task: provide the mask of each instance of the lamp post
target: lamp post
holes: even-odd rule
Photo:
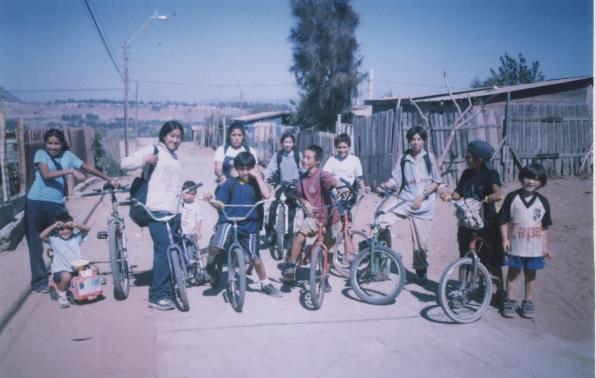
[[[124,41],[123,46],[123,50],[124,82],[124,136],[125,152],[125,156],[128,156],[129,151],[128,146],[128,91],[129,87],[128,66],[128,49],[133,41],[136,37],[150,22],[154,20],[163,21],[167,21],[168,17],[165,15],[160,15],[156,10],[153,15],[149,17],[145,23],[127,40]]]

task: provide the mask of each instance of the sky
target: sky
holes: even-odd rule
[[[363,59],[361,71],[373,73],[373,97],[418,95],[445,92],[444,71],[453,90],[468,88],[473,78],[488,78],[490,68],[498,68],[500,55],[523,53],[528,61],[539,60],[541,69],[547,79],[593,75],[593,2],[586,0],[353,0],[352,5],[361,18],[356,33],[360,45],[359,54]],[[292,46],[288,40],[290,30],[295,24],[288,0],[87,0],[97,19],[116,62],[122,73],[123,51],[122,46],[157,10],[168,17],[167,21],[152,20],[129,44],[129,75],[132,80],[138,80],[138,100],[203,102],[222,101],[287,101],[298,98],[298,88],[290,71]],[[71,98],[94,98],[123,99],[123,81],[102,42],[83,0],[0,0],[0,85],[25,101],[42,101]],[[361,84],[361,97],[368,98],[368,83]],[[135,97],[135,85],[131,84],[130,99]]]

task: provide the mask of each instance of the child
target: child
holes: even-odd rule
[[[265,182],[273,182],[275,186],[285,183],[297,182],[302,168],[301,160],[302,154],[295,150],[295,136],[289,132],[285,132],[280,139],[282,147],[270,161],[264,172]],[[287,190],[285,193],[288,212],[288,229],[286,235],[292,236],[295,216],[297,207],[297,202],[295,190]],[[273,233],[276,211],[277,211],[278,201],[273,201],[270,207],[268,221],[265,228],[270,245],[275,234]]]
[[[340,181],[334,178],[329,172],[321,171],[319,167],[323,154],[321,147],[316,145],[311,145],[304,151],[302,161],[305,171],[298,184],[298,197],[305,210],[305,218],[302,223],[299,230],[292,243],[289,262],[282,272],[285,281],[293,281],[295,278],[296,266],[297,259],[304,246],[306,238],[315,235],[318,230],[318,222],[317,213],[321,216],[323,222],[327,225],[326,230],[326,240],[331,240],[331,235],[336,235],[340,230],[341,225],[338,211],[334,208],[330,219],[327,211],[331,211],[329,207],[332,203],[330,192],[333,187],[339,187],[343,185]],[[331,285],[326,280],[325,285],[325,292],[331,291]]]
[[[444,201],[450,196],[455,200],[470,198],[481,201],[488,197],[489,201],[483,204],[484,228],[478,231],[473,231],[461,225],[458,228],[457,238],[461,257],[463,257],[469,248],[469,244],[475,232],[484,238],[485,248],[481,249],[479,256],[490,272],[499,279],[497,286],[497,299],[500,305],[505,297],[502,272],[501,267],[504,261],[504,256],[501,246],[501,240],[496,208],[494,203],[502,198],[501,189],[500,175],[492,166],[490,161],[494,153],[492,146],[484,141],[476,140],[468,144],[466,159],[468,167],[462,174],[453,193],[445,192],[440,195]]]
[[[545,268],[544,257],[551,258],[551,254],[548,248],[547,228],[552,224],[550,216],[550,207],[547,199],[536,191],[546,185],[547,179],[544,167],[539,164],[531,164],[520,171],[519,176],[522,188],[508,194],[501,209],[499,216],[501,227],[502,245],[507,254],[506,262],[509,268],[507,278],[507,296],[502,311],[502,315],[507,318],[513,318],[518,305],[513,299],[514,286],[523,268],[525,279],[525,298],[521,305],[521,316],[525,318],[534,318],[535,306],[532,300],[537,270]]]
[[[197,192],[195,188],[194,190],[187,192],[183,195],[183,199],[181,213],[181,229],[183,234],[188,237],[196,243],[201,236],[201,231],[202,217],[200,216],[199,207],[195,200]],[[196,185],[196,183],[192,181],[185,181],[182,186],[182,190],[185,190]]]
[[[80,247],[90,229],[87,225],[74,222],[72,217],[68,213],[64,213],[56,217],[57,221],[42,231],[40,235],[40,239],[49,243],[54,253],[53,259],[51,265],[52,278],[57,286],[58,302],[58,306],[62,308],[70,307],[66,294],[67,289],[71,279],[75,273],[71,264],[73,261],[82,259],[82,256]],[[95,265],[91,265],[94,274],[99,274],[99,270]]]
[[[226,205],[253,205],[261,199],[270,197],[270,192],[260,173],[256,168],[256,160],[251,153],[245,151],[239,153],[234,160],[234,168],[238,173],[238,177],[231,177],[224,182],[216,193],[215,201],[210,201],[211,205],[218,210],[222,209],[222,203]],[[259,219],[258,210],[253,210],[246,220],[238,223],[239,240],[245,250],[249,253],[251,260],[251,266],[254,266],[260,282],[261,290],[270,296],[281,297],[281,293],[267,277],[265,267],[259,255],[258,241]],[[232,235],[232,224],[227,221],[221,212],[209,245],[209,254],[207,266],[207,273],[215,279],[218,273],[215,268],[215,257],[224,250]],[[225,209],[228,216],[240,217],[245,216],[252,209],[248,207],[236,207],[232,206]],[[203,196],[206,200],[211,200],[214,196],[208,193]]]
[[[351,140],[348,134],[342,133],[337,136],[334,140],[334,144],[336,151],[336,155],[329,158],[323,167],[323,171],[329,172],[341,181],[345,180],[348,184],[352,186],[355,192],[359,190],[366,191],[366,186],[363,177],[363,170],[360,160],[357,156],[350,154]]]

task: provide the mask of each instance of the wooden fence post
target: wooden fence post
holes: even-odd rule
[[[0,172],[1,176],[2,192],[3,196],[2,201],[5,202],[9,200],[8,175],[5,156],[6,154],[6,122],[5,113],[2,111],[0,111]]]
[[[18,122],[17,131],[17,141],[19,157],[19,194],[24,194],[27,189],[27,183],[26,179],[27,175],[27,166],[25,150],[25,130],[24,121],[22,117],[20,117]]]

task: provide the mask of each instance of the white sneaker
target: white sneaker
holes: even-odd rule
[[[58,304],[58,307],[62,308],[66,308],[70,306],[70,304],[66,296],[59,296],[57,300]]]

